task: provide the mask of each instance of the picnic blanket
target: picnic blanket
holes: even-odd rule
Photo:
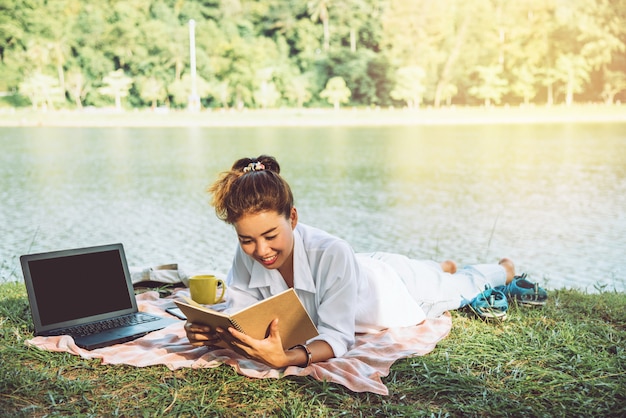
[[[427,320],[418,326],[389,329],[373,334],[357,335],[355,345],[342,357],[312,364],[306,368],[291,366],[284,369],[274,369],[256,361],[244,357],[229,349],[201,347],[194,347],[190,345],[184,330],[184,320],[130,342],[88,351],[77,346],[70,336],[35,337],[27,341],[28,345],[49,351],[68,352],[86,359],[101,359],[102,364],[122,364],[140,367],[164,365],[173,370],[187,367],[194,368],[210,368],[226,364],[234,368],[237,373],[254,378],[280,378],[286,376],[310,376],[318,380],[323,380],[340,384],[355,392],[370,392],[388,396],[388,388],[383,384],[381,377],[387,376],[393,363],[400,358],[425,355],[433,350],[438,342],[447,336],[451,328],[451,316],[447,312],[440,317]],[[165,308],[173,305],[172,299],[177,297],[177,292],[166,298],[159,298],[158,292],[150,291],[137,296],[139,310],[160,315],[167,315]],[[188,292],[187,288],[178,292]]]

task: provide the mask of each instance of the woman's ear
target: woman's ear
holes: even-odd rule
[[[298,216],[297,211],[295,207],[292,207],[290,214],[290,221],[292,229],[295,229],[296,226],[298,221]]]

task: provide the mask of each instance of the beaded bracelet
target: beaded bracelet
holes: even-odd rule
[[[305,367],[304,365],[305,368],[311,365],[312,361],[312,354],[310,350],[307,346],[302,344],[299,344],[292,347],[292,349],[301,348],[305,350],[307,357],[307,361]]]

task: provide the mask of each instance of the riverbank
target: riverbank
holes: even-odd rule
[[[0,409],[4,416],[20,417],[56,414],[64,416],[262,416],[305,417],[340,416],[444,416],[455,417],[616,416],[626,416],[626,325],[626,294],[613,292],[589,294],[571,290],[549,291],[549,303],[543,308],[525,308],[512,305],[505,322],[484,322],[463,311],[452,312],[453,327],[449,336],[440,342],[431,354],[397,361],[383,380],[390,390],[390,396],[351,392],[340,385],[324,383],[307,377],[294,377],[278,379],[253,379],[237,375],[228,365],[215,368],[170,370],[164,367],[137,368],[118,365],[103,365],[97,360],[87,360],[67,354],[42,351],[25,345],[33,330],[23,283],[0,283]]]
[[[472,107],[426,108],[414,110],[402,109],[294,109],[259,110],[203,110],[198,112],[176,111],[167,109],[118,111],[111,109],[86,109],[78,111],[61,110],[57,111],[35,111],[28,109],[0,109],[0,127],[218,127],[273,126],[369,126],[418,125],[517,124],[540,123],[599,123],[626,122],[626,106],[618,105],[578,105],[569,107],[562,106],[542,107],[538,106],[518,107]]]

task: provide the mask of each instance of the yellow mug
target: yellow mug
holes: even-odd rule
[[[200,304],[205,304],[209,305],[216,304],[222,301],[224,298],[226,287],[223,280],[219,279],[212,275],[198,275],[189,278],[189,287],[192,300]],[[221,294],[218,295],[219,286],[221,286]]]

